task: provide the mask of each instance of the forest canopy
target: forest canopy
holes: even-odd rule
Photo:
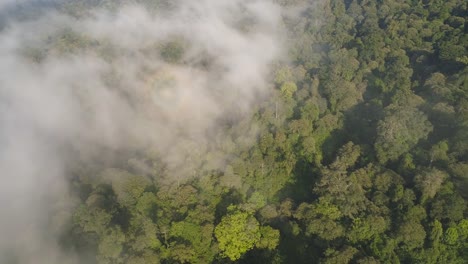
[[[0,2],[0,130],[0,170],[0,234],[0,263],[163,263],[357,263],[468,263],[468,61],[467,6],[465,0],[383,1],[359,0],[219,0],[188,1],[144,0],[122,1],[91,0],[33,1]]]

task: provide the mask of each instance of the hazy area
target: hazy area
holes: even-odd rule
[[[149,146],[163,154],[163,159],[179,178],[191,176],[188,162],[198,163],[197,157],[217,143],[209,143],[219,130],[220,125],[239,118],[250,111],[257,98],[265,96],[271,87],[267,79],[273,63],[281,58],[283,51],[281,38],[280,7],[268,1],[173,1],[163,10],[152,10],[139,3],[119,4],[110,10],[97,7],[77,17],[62,10],[67,5],[74,5],[73,1],[66,3],[59,1],[3,1],[0,8],[14,10],[20,14],[10,16],[0,34],[0,105],[1,137],[0,168],[2,172],[0,192],[1,209],[0,242],[2,252],[21,252],[20,263],[64,263],[59,251],[55,250],[55,234],[49,229],[49,225],[60,233],[60,227],[50,223],[50,214],[60,206],[67,207],[68,193],[66,183],[67,163],[72,159],[102,159],[98,155],[112,156],[114,151],[132,150]],[[33,18],[21,17],[21,12],[29,9]],[[219,163],[225,157],[217,156]]]
[[[414,2],[399,1],[285,0],[135,0],[131,1],[85,0],[0,0],[0,263],[90,263],[401,263],[466,263],[468,248],[467,192],[468,182],[468,63],[465,4],[460,0]]]

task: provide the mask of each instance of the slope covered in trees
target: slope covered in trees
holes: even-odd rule
[[[200,162],[187,161],[179,168],[186,175],[181,177],[165,164],[164,155],[151,147],[114,154],[116,158],[96,164],[88,161],[77,164],[72,171],[69,185],[74,197],[72,213],[59,239],[64,251],[78,253],[81,263],[458,263],[468,263],[468,45],[466,1],[456,0],[396,1],[343,0],[291,1],[278,1],[281,6],[295,11],[298,15],[283,15],[282,21],[288,43],[288,62],[276,62],[270,80],[275,90],[260,101],[248,115],[220,121],[223,125],[212,137],[217,147],[204,149],[189,142],[181,143],[184,149],[197,156]],[[111,43],[96,43],[74,32],[66,32],[51,39],[47,50],[27,49],[26,56],[39,62],[46,52],[70,53],[80,49],[93,49],[112,59]],[[177,39],[156,49],[169,64],[183,64],[184,42]],[[71,1],[60,8],[78,17],[97,5],[114,5],[109,1],[85,1],[80,5]],[[146,7],[157,10],[171,8],[169,2],[142,0]],[[171,82],[163,77],[151,77],[157,82]],[[227,157],[219,165],[216,157]]]

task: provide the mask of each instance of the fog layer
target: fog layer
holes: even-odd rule
[[[282,57],[280,23],[281,9],[270,1],[218,0],[191,1],[187,0],[152,8],[143,5],[129,4],[78,11],[58,1],[35,16],[17,18],[13,15],[3,20],[0,36],[0,263],[16,260],[20,263],[73,263],[73,257],[59,250],[58,236],[62,227],[60,223],[51,222],[56,211],[68,208],[67,174],[73,159],[92,160],[96,157],[113,156],[113,151],[149,147],[154,148],[178,177],[190,177],[190,170],[184,165],[193,152],[216,147],[210,143],[222,124],[233,122],[239,117],[248,114],[257,101],[269,91],[268,77],[273,63]],[[12,1],[0,2],[0,13],[5,14],[7,10],[22,10]],[[16,3],[26,9],[28,2],[21,1]],[[31,1],[39,8],[41,2]]]

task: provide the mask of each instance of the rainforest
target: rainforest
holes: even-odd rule
[[[295,263],[358,264],[401,263],[468,264],[468,13],[466,1],[455,0],[107,0],[0,0],[0,264],[195,263]]]

